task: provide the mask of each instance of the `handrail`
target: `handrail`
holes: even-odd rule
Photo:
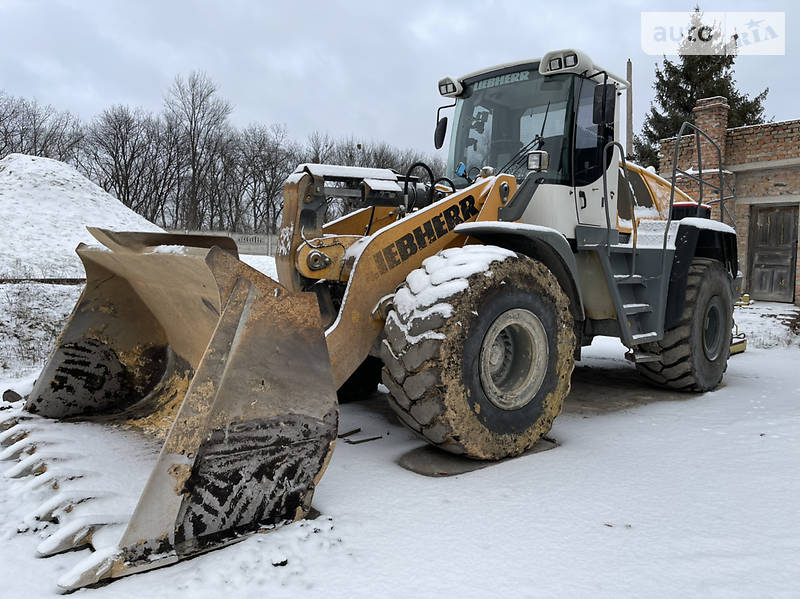
[[[720,221],[724,222],[722,216],[727,215],[731,223],[735,222],[725,205],[725,200],[734,197],[734,191],[731,185],[725,181],[723,172],[721,150],[718,144],[697,126],[684,120],[677,135],[673,157],[673,168],[671,178],[670,198],[667,223],[665,230],[662,250],[666,249],[671,221],[677,177],[678,173],[700,183],[697,201],[697,216],[701,215],[704,186],[708,186],[719,195],[720,209]],[[696,176],[678,167],[678,162],[680,142],[687,128],[692,129],[695,140],[698,167]],[[703,180],[701,141],[700,136],[704,137],[713,147],[717,154],[717,167],[719,179],[719,185],[715,185],[709,181]],[[732,195],[725,198],[724,193],[726,184]]]
[[[631,191],[630,196],[632,228],[632,250],[631,272],[627,278],[634,277],[635,273],[637,234],[637,225],[635,211],[636,205],[632,187],[627,176],[627,166],[624,149],[619,142],[612,140],[605,144],[603,151],[603,204],[605,209],[605,213],[607,228],[607,252],[610,257],[611,251],[611,229],[608,196],[608,184],[607,180],[608,160],[608,149],[615,146],[619,148],[622,165],[623,178]],[[620,194],[618,189],[617,198],[619,199]]]
[[[724,179],[721,150],[719,145],[702,130],[694,124],[684,121],[681,126],[676,138],[673,156],[673,166],[671,179],[670,198],[668,210],[668,216],[664,233],[662,252],[662,265],[661,272],[665,273],[666,259],[666,251],[672,218],[677,175],[679,173],[699,183],[699,191],[697,201],[697,209],[696,216],[700,217],[703,203],[703,189],[706,184],[719,195],[719,199],[710,201],[709,203],[720,202],[720,221],[724,222],[723,216],[727,215],[731,223],[735,228],[735,221],[725,205],[725,200],[735,198],[733,187]],[[678,167],[680,142],[687,128],[692,129],[695,141],[697,160],[697,176]],[[713,147],[717,154],[717,167],[719,179],[719,186],[715,185],[709,181],[703,181],[701,142],[700,136],[704,137]],[[667,279],[665,276],[662,285],[662,295],[667,293]],[[724,194],[726,184],[732,194],[726,198]]]

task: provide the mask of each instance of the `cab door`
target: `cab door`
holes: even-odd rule
[[[576,83],[576,106],[572,160],[575,204],[577,215],[577,219],[580,224],[606,227],[606,210],[603,189],[603,157],[602,153],[607,141],[614,139],[614,125],[616,118],[615,88],[613,84],[601,85],[590,79],[581,78]],[[612,228],[615,227],[617,207],[617,169],[620,158],[618,149],[614,147],[608,153],[608,167],[607,174],[609,219]],[[604,90],[606,94],[607,113],[614,116],[603,122],[600,107]]]

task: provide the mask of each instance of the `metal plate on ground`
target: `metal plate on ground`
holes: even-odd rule
[[[421,475],[433,477],[445,477],[463,474],[489,467],[506,461],[552,449],[558,446],[557,442],[551,439],[543,438],[538,440],[530,450],[515,458],[507,458],[503,460],[493,461],[475,460],[446,452],[429,445],[418,447],[402,455],[396,462],[405,469]]]

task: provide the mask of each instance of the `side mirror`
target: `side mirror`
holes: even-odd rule
[[[593,124],[601,124],[606,123],[613,124],[615,111],[616,89],[615,84],[601,84],[594,88],[593,111]]]
[[[549,166],[549,155],[547,151],[543,150],[534,150],[527,153],[527,167],[529,171],[542,172],[547,170]]]
[[[434,137],[434,143],[435,149],[439,149],[443,146],[444,138],[446,133],[448,117],[442,117],[438,122],[436,126]]]

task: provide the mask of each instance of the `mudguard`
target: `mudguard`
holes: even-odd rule
[[[721,262],[731,277],[732,295],[736,293],[735,288],[740,282],[738,275],[738,257],[735,231],[727,225],[709,219],[692,217],[680,220],[675,240],[675,253],[670,274],[664,328],[668,330],[676,326],[684,307],[685,293],[689,269],[694,257],[711,258]]]
[[[557,278],[570,299],[570,309],[576,321],[584,320],[583,300],[578,283],[578,268],[573,252],[566,238],[557,230],[542,226],[508,222],[488,222],[462,223],[455,228],[457,233],[473,237],[484,243],[507,248],[524,254],[543,262]]]

